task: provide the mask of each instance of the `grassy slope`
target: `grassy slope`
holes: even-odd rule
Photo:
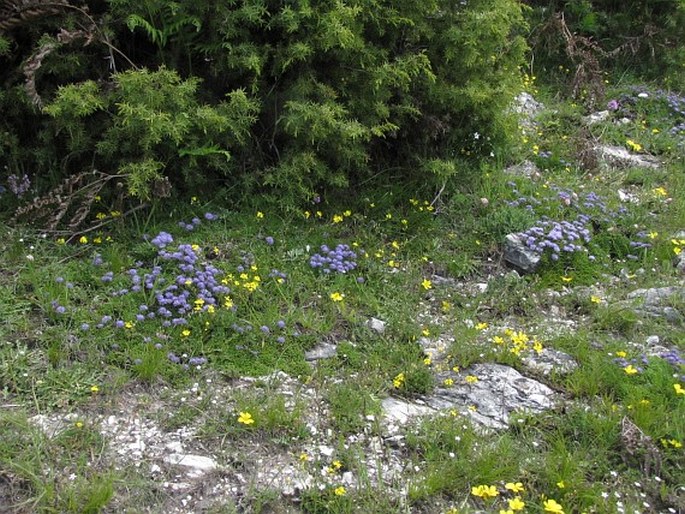
[[[681,136],[668,134],[674,121],[664,103],[653,96],[628,108],[633,119],[625,125],[606,123],[581,130],[580,107],[561,103],[542,115],[537,129],[523,134],[519,156],[534,159],[543,171],[537,181],[508,176],[494,168],[478,179],[464,177],[461,186],[434,201],[430,193],[378,185],[354,201],[325,199],[293,217],[256,208],[244,213],[196,201],[174,207],[171,219],[152,216],[111,225],[111,230],[68,245],[16,229],[3,228],[0,285],[0,380],[3,408],[0,414],[0,504],[11,512],[169,511],[181,500],[158,489],[145,469],[119,465],[112,457],[112,442],[102,436],[95,421],[132,401],[155,404],[154,417],[167,430],[199,425],[198,442],[209,452],[224,447],[272,447],[327,475],[295,503],[262,489],[213,507],[215,512],[432,512],[507,511],[519,496],[527,512],[554,511],[551,497],[567,512],[666,512],[685,508],[682,444],[685,440],[685,398],[673,384],[683,384],[683,369],[655,357],[641,364],[646,337],[657,335],[664,346],[685,351],[682,325],[637,316],[619,302],[632,289],[681,283],[671,263],[682,243],[671,239],[685,227],[685,178]],[[369,478],[364,445],[344,444],[351,433],[383,434],[378,401],[387,395],[414,397],[435,387],[434,371],[416,342],[421,337],[453,336],[448,365],[466,369],[475,362],[498,361],[521,368],[519,357],[496,342],[507,329],[539,337],[544,345],[570,353],[581,365],[569,375],[553,374],[543,380],[568,398],[564,408],[537,416],[522,416],[508,431],[486,437],[457,413],[445,413],[406,429],[402,481],[381,485]],[[599,194],[610,213],[626,206],[627,211],[610,217],[591,207],[596,233],[587,251],[544,263],[540,271],[517,281],[501,264],[502,240],[507,233],[526,229],[542,217],[573,220],[586,193]],[[170,252],[182,243],[197,246],[198,266],[212,265],[231,292],[216,294],[217,306],[197,302],[199,286],[179,281],[179,291],[189,290],[190,310],[177,325],[164,326],[163,318],[136,320],[157,307],[149,291],[116,294],[133,286],[131,268],[142,276],[158,264],[168,283],[178,280],[179,270],[148,241],[162,230],[173,236]],[[337,451],[328,461],[307,462],[309,400],[297,396],[294,404],[270,393],[268,385],[231,389],[238,377],[264,375],[276,370],[284,371],[315,393],[321,421]],[[577,165],[586,145],[596,139],[655,153],[667,163],[661,170],[585,171]],[[345,244],[356,253],[356,268],[344,274],[313,269],[308,260],[323,245]],[[52,439],[26,420],[35,414],[74,413],[69,425]],[[209,379],[223,386],[220,408],[207,397],[185,402],[189,387]],[[337,342],[339,355],[312,369],[303,354],[322,341]],[[628,418],[655,443],[631,448],[624,434]],[[574,330],[562,331],[548,325],[550,311],[577,323]],[[364,326],[371,315],[388,323],[382,336]],[[349,470],[366,487],[343,487],[342,474]],[[633,375],[613,359],[624,355],[642,370]],[[635,195],[639,203],[622,205],[615,192],[620,188]],[[471,494],[478,485],[495,485],[497,497]],[[196,216],[203,220],[192,232],[175,225]],[[489,282],[484,293],[465,293],[474,283]],[[579,195],[567,206],[559,192]],[[647,242],[652,247],[635,250],[630,241]],[[201,217],[209,210],[219,216],[214,222]],[[113,281],[101,280],[111,270]]]

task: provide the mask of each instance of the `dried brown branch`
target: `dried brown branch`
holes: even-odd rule
[[[97,197],[104,187],[112,181],[125,178],[125,175],[110,175],[97,171],[83,172],[68,177],[60,184],[44,195],[21,207],[16,210],[12,220],[16,222],[20,220],[28,220],[35,225],[39,225],[44,232],[67,234],[73,234],[79,229],[88,216]],[[57,229],[66,217],[68,220],[66,229]]]

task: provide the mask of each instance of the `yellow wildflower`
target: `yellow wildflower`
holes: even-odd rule
[[[430,280],[426,279],[425,279],[421,282],[421,286],[426,290],[428,290],[432,288],[432,283]]]
[[[484,499],[492,498],[500,495],[495,486],[480,485],[472,487],[471,492],[472,495],[477,496]]]
[[[524,506],[525,508],[525,503],[521,498],[517,496],[517,497],[508,500],[509,508],[513,511],[518,511],[523,510]]]
[[[543,507],[544,505],[544,511],[555,514],[564,514],[563,507],[553,499],[549,499],[544,502]]]
[[[335,302],[339,302],[343,301],[345,295],[338,292],[334,292],[330,294],[330,299]]]
[[[401,372],[393,378],[393,386],[396,388],[401,388],[405,381],[405,373]]]
[[[633,375],[638,373],[638,370],[631,364],[630,364],[623,368],[624,372],[628,375]]]
[[[518,493],[524,491],[524,487],[522,483],[521,482],[517,482],[515,483],[506,483],[505,485],[505,489],[509,490],[515,493]]]
[[[252,416],[249,412],[239,412],[238,422],[242,424],[249,425],[253,424],[255,422]]]

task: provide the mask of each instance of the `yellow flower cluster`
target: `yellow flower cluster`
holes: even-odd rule
[[[532,350],[539,354],[543,351],[543,344],[535,337],[531,340],[529,336],[523,331],[516,331],[506,328],[501,336],[498,335],[493,337],[491,341],[499,347],[508,348],[508,351],[518,357],[522,352]]]
[[[232,284],[237,287],[241,287],[250,292],[256,291],[259,287],[261,283],[261,278],[257,272],[258,268],[255,264],[250,267],[251,274],[243,271],[237,278],[232,274],[228,274],[221,282],[225,285]],[[232,300],[231,302],[231,306],[227,308],[232,307]]]
[[[471,490],[471,494],[478,497],[485,499],[493,498],[499,495],[499,491],[497,489],[494,485],[479,485],[477,486],[473,486]]]
[[[403,386],[405,382],[405,373],[401,372],[393,378],[393,386],[398,389],[399,388]]]
[[[345,219],[346,218],[351,216],[352,215],[352,211],[348,209],[343,212],[344,213],[338,214],[334,214],[332,219],[332,223],[335,224],[342,223]],[[306,214],[305,215],[306,217],[310,217]]]
[[[626,140],[626,146],[631,150],[635,152],[641,152],[643,148],[639,143],[637,143],[630,139]]]
[[[671,242],[673,246],[673,252],[675,255],[679,255],[682,253],[683,249],[685,246],[685,239],[671,239]]]
[[[412,198],[409,201],[411,205],[415,207],[418,212],[434,212],[434,207],[426,199],[422,202],[416,199]]]

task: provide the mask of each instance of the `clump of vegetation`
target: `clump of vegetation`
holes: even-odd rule
[[[143,2],[118,1],[109,3],[104,12],[93,12],[65,3],[54,8],[59,15],[27,17],[7,25],[2,53],[4,93],[1,97],[7,143],[0,150],[8,175],[23,176],[28,169],[36,194],[48,191],[59,179],[94,169],[121,178],[131,196],[149,199],[153,184],[166,177],[176,186],[196,193],[221,187],[235,192],[233,199],[253,193],[269,194],[283,206],[294,209],[326,188],[345,188],[377,175],[392,172],[395,179],[429,181],[440,185],[460,171],[464,162],[490,158],[506,146],[509,129],[507,106],[520,87],[519,69],[525,49],[521,8],[514,0],[484,0],[462,4],[450,2],[380,2],[268,5],[256,0],[224,4],[209,2],[178,5],[154,0]],[[82,27],[66,42],[71,26]],[[24,80],[30,68],[30,83]]]

